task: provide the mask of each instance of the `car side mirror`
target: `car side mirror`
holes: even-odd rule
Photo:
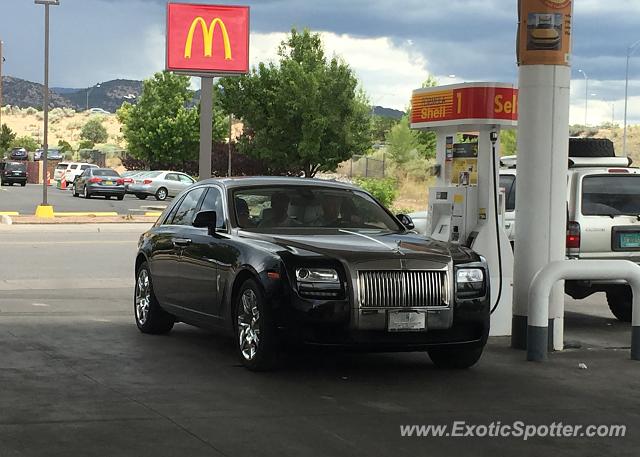
[[[193,221],[192,226],[199,228],[207,228],[210,235],[214,234],[216,230],[217,220],[217,216],[216,211],[209,210],[207,211],[201,211],[197,213]]]
[[[415,226],[410,216],[403,214],[398,214],[396,216],[403,226],[408,230],[412,230],[416,227]]]

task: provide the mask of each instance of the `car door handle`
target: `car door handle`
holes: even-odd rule
[[[174,246],[178,246],[182,247],[187,246],[190,244],[191,244],[192,240],[187,238],[172,238],[172,244],[173,242]]]

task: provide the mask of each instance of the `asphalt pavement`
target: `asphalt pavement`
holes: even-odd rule
[[[115,212],[120,215],[135,214],[143,214],[147,212],[153,212],[164,209],[171,200],[170,198],[165,201],[157,201],[152,195],[143,201],[132,195],[126,195],[124,200],[120,201],[114,198],[108,200],[103,197],[94,197],[90,199],[74,198],[70,190],[60,190],[53,186],[48,186],[48,203],[53,206],[55,212]],[[28,184],[24,187],[15,184],[11,186],[0,186],[0,213],[11,212],[16,212],[20,215],[33,215],[37,206],[42,203],[43,195],[42,185]]]
[[[569,456],[636,455],[640,444],[639,379],[640,362],[629,361],[630,326],[614,321],[600,295],[578,302],[567,299],[566,338],[575,348],[552,354],[546,363],[525,362],[525,352],[509,349],[509,338],[492,338],[478,366],[466,371],[437,371],[424,354],[352,354],[332,351],[304,352],[289,358],[281,370],[270,373],[252,373],[239,366],[229,339],[179,323],[169,336],[142,335],[136,328],[132,312],[133,264],[137,240],[145,226],[112,224],[80,226],[0,227],[0,456],[10,456],[276,456]],[[625,424],[628,430],[625,438],[507,438],[401,437],[400,425],[451,425],[455,420],[477,425],[521,421],[527,424]]]

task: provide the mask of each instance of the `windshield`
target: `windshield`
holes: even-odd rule
[[[624,215],[640,215],[640,175],[625,175],[618,174],[612,175],[589,176],[584,178],[582,182],[582,215],[605,215],[609,216]]]
[[[7,163],[6,165],[6,169],[9,171],[26,171],[26,164],[16,163]]]
[[[312,229],[317,230],[330,229],[382,231],[404,231],[390,214],[366,193],[355,190],[291,185],[285,186],[256,187],[240,189],[233,192],[234,209],[238,226],[245,229],[270,232],[277,231],[291,231],[291,229]]]

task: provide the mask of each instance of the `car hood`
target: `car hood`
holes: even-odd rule
[[[351,233],[339,233],[327,235],[288,235],[276,234],[272,235],[244,232],[243,236],[271,244],[296,256],[309,257],[325,256],[335,258],[347,263],[356,263],[391,259],[419,261],[426,261],[443,265],[451,262],[460,263],[479,261],[479,256],[469,249],[456,245],[425,238],[415,234],[387,234],[379,235]]]

